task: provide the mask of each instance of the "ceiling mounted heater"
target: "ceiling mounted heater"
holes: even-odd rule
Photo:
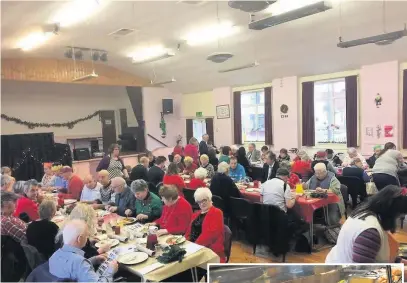
[[[75,82],[90,80],[96,78],[98,78],[98,73],[97,75],[94,71],[90,74],[79,77],[73,79],[72,81]]]
[[[295,20],[325,11],[330,9],[333,7],[326,1],[321,1],[316,3],[315,3],[296,9],[274,16],[267,17],[254,22],[249,23],[249,29],[257,30],[261,30],[267,28],[278,25]]]
[[[382,34],[369,37],[362,38],[354,40],[346,41],[341,41],[340,37],[340,42],[336,45],[341,48],[346,48],[358,46],[367,44],[371,44],[373,43],[377,45],[387,45],[391,44],[395,41],[405,36],[407,36],[407,30],[406,28],[403,30],[387,33]]]
[[[149,83],[153,86],[158,86],[171,83],[176,82],[176,80],[177,79],[173,78],[171,80],[156,82],[152,81]]]
[[[219,70],[219,73],[223,73],[235,71],[249,68],[256,67],[260,65],[256,60],[255,62],[248,64],[240,66],[234,68]]]
[[[233,57],[233,54],[226,52],[215,52],[207,56],[207,60],[211,61],[215,63],[222,63]]]
[[[269,1],[243,1],[235,0],[233,1],[228,1],[228,5],[232,8],[240,10],[244,12],[253,13],[259,12],[264,10],[268,8],[273,3],[277,2],[277,0]]]
[[[132,59],[132,63],[138,65],[136,64],[141,64],[148,63],[164,59],[169,58],[175,56],[175,53],[171,52],[167,52],[161,55],[144,60],[138,60]]]

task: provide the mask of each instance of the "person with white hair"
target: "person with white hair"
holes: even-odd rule
[[[32,221],[39,219],[38,206],[37,200],[38,192],[38,183],[36,180],[32,179],[25,182],[24,187],[24,192],[23,196],[18,199],[16,209],[13,216],[20,217],[20,215],[25,213],[29,218],[29,222]]]
[[[211,178],[215,175],[215,171],[213,165],[209,163],[209,159],[208,155],[204,154],[200,156],[201,168],[206,169],[207,173],[207,177],[210,178]]]
[[[135,207],[135,199],[134,195],[131,191],[127,185],[125,180],[121,177],[114,177],[111,181],[111,188],[116,192],[115,199],[115,205],[108,208],[110,212],[119,214],[121,216],[130,216]]]
[[[14,183],[12,177],[11,177],[8,175],[1,174],[1,191],[12,191],[12,188]]]
[[[225,212],[228,213],[230,212],[230,207],[229,203],[230,197],[240,198],[241,196],[240,192],[233,180],[229,176],[229,171],[230,165],[225,162],[221,162],[218,167],[218,171],[212,179],[211,181],[210,188],[212,194],[220,197],[223,199],[225,206]]]
[[[116,261],[110,262],[107,269],[104,273],[103,276],[96,273],[93,265],[104,263],[105,257],[100,255],[89,259],[85,259],[82,249],[87,243],[89,236],[89,230],[87,224],[82,220],[77,219],[68,221],[62,231],[64,245],[51,256],[49,260],[49,272],[56,277],[60,278],[73,280],[77,282],[100,282],[113,281],[113,276],[118,270],[118,265]]]
[[[359,158],[362,162],[364,168],[368,168],[368,165],[364,157],[360,154],[358,152],[355,148],[349,148],[347,152],[347,154],[344,158],[342,164],[343,167],[345,167],[349,166],[353,163],[354,159]]]
[[[338,179],[336,178],[334,173],[328,171],[326,165],[323,163],[317,163],[314,167],[315,174],[311,177],[305,185],[307,189],[315,191],[319,193],[324,193],[331,192],[337,195],[340,199],[339,203],[330,204],[328,205],[329,219],[329,224],[331,225],[339,223],[340,220],[345,211],[345,207],[342,195],[340,189],[341,185]]]
[[[199,167],[194,173],[194,177],[190,182],[188,185],[188,188],[194,190],[195,190],[201,187],[206,187],[206,183],[204,181],[205,178],[207,178],[208,172],[205,168]]]
[[[209,136],[208,134],[204,134],[202,137],[202,139],[200,143],[199,144],[199,154],[201,155],[205,155],[203,154],[207,155],[208,153],[208,146]]]
[[[185,235],[186,239],[199,245],[207,247],[217,254],[220,258],[221,263],[225,263],[224,242],[224,229],[223,212],[219,209],[213,206],[212,201],[212,193],[207,187],[197,188],[194,194],[195,202],[200,206],[200,211],[194,213],[192,217],[192,221]]]
[[[102,186],[100,183],[98,183],[92,175],[88,175],[83,179],[84,186],[81,194],[80,201],[86,203],[93,203],[97,200],[100,200],[101,198],[100,190]]]

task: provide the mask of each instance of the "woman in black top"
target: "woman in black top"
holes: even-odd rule
[[[216,172],[218,167],[219,161],[216,155],[216,149],[214,148],[209,147],[208,150],[209,163],[213,165],[215,172]]]
[[[28,244],[33,246],[47,259],[56,251],[58,247],[55,241],[55,237],[60,229],[54,222],[50,221],[55,215],[56,211],[56,205],[54,201],[50,200],[44,200],[39,207],[39,213],[40,219],[32,222],[28,225],[26,233],[27,239]]]
[[[246,151],[244,147],[240,147],[237,152],[237,159],[238,163],[244,167],[246,174],[247,174],[251,171],[250,164],[246,156]]]

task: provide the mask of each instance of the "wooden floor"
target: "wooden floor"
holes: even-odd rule
[[[273,258],[269,256],[262,255],[255,254],[257,255],[253,255],[252,250],[252,246],[238,241],[234,241],[232,245],[232,250],[231,254],[230,263],[281,263],[281,258]],[[327,247],[311,254],[303,253],[299,253],[291,252],[287,254],[286,258],[286,262],[291,263],[324,263],[325,259],[331,248]],[[407,225],[405,225],[403,230],[399,229],[395,236],[398,241],[402,243],[407,243]]]

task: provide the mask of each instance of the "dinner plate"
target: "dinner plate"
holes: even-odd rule
[[[61,222],[66,218],[63,216],[54,216],[56,217],[52,218],[52,222],[57,223]]]
[[[165,243],[168,245],[176,245],[184,243],[186,240],[187,239],[183,236],[172,236],[165,240]]]
[[[136,222],[136,218],[129,217],[127,218],[123,218],[117,221],[117,225],[130,225],[135,223]]]
[[[190,175],[181,175],[181,177],[185,179],[189,179],[190,177]]]
[[[128,253],[121,255],[118,256],[117,261],[120,263],[128,265],[134,265],[145,261],[149,258],[148,257],[147,253],[141,252],[131,252],[129,253]]]
[[[254,189],[250,188],[251,189],[246,189],[247,192],[254,192]]]
[[[110,247],[112,247],[116,246],[120,243],[119,240],[115,239],[106,239],[108,240],[103,240],[96,243],[95,245],[98,249],[99,248],[103,245],[107,243],[111,244],[110,245]]]
[[[65,205],[69,205],[77,202],[77,200],[75,199],[64,199],[64,203]]]

